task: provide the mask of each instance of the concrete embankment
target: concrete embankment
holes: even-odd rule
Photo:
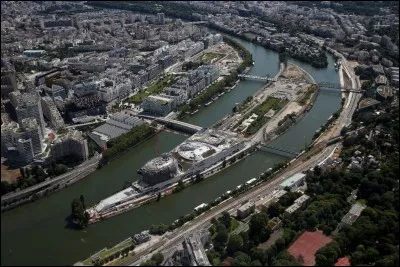
[[[124,154],[128,152],[134,148],[153,137],[156,133],[155,132],[153,133],[138,143],[131,146],[118,153],[113,156],[108,160],[107,161],[105,165],[108,164]]]
[[[70,179],[67,179],[43,188],[42,190],[35,192],[33,192],[29,195],[21,199],[11,203],[7,205],[2,204],[1,208],[1,212],[13,209],[21,205],[28,203],[33,202],[52,193],[56,192],[80,180],[84,178],[97,169],[97,165],[94,166],[88,167],[88,168],[74,176]]]

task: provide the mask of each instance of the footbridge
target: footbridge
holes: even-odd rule
[[[263,143],[259,143],[257,146],[257,148],[261,151],[263,151],[269,153],[276,154],[280,156],[291,158],[297,157],[300,154],[297,152],[286,149],[275,147],[271,145],[268,145]]]
[[[335,83],[323,82],[316,84],[319,86],[320,90],[331,91],[351,92],[356,93],[364,93],[364,90],[358,89],[349,88],[341,86],[341,84]]]
[[[323,82],[319,83],[309,83],[311,84],[318,85],[321,91],[322,90],[328,91],[343,92],[364,93],[364,90],[358,89],[349,88],[341,86],[341,84],[326,82]],[[251,75],[239,74],[238,77],[242,79],[248,79],[262,81],[271,81],[275,83],[276,79],[270,77],[269,75],[265,76],[255,76]]]
[[[192,25],[199,25],[204,24],[202,25],[207,24],[208,24],[208,21],[197,21],[193,22],[188,22],[185,24]]]
[[[238,77],[241,79],[247,79],[263,81],[270,81],[275,82],[276,80],[277,79],[271,78],[267,75],[268,76],[256,76],[243,74],[239,74]]]
[[[176,130],[182,131],[188,133],[193,134],[203,129],[203,127],[202,127],[184,122],[167,118],[163,117],[158,117],[147,115],[139,115],[137,116],[146,119],[155,120],[155,121],[163,124],[166,126]]]

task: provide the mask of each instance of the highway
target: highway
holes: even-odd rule
[[[77,166],[71,171],[49,180],[43,182],[33,186],[27,188],[14,193],[11,193],[1,197],[1,202],[2,204],[6,201],[14,200],[22,197],[26,197],[27,195],[31,194],[40,189],[49,186],[54,185],[58,183],[64,183],[68,180],[71,180],[81,173],[89,169],[98,164],[98,163],[102,155],[99,154]]]

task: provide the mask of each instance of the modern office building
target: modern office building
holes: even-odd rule
[[[144,99],[143,104],[144,105],[142,105],[145,112],[149,114],[154,115],[164,116],[171,112],[176,106],[174,100],[170,98],[164,97],[157,95],[151,95]]]

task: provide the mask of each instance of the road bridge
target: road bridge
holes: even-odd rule
[[[163,117],[158,117],[147,115],[138,115],[138,117],[154,120],[157,122],[164,124],[165,126],[173,128],[173,129],[182,131],[193,134],[203,129],[203,127],[202,127],[184,122],[167,118]]]

